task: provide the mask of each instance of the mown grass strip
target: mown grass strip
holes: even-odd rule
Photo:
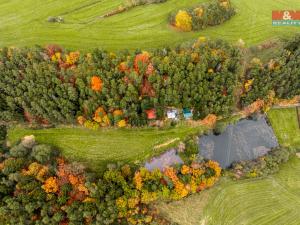
[[[36,136],[38,142],[52,145],[60,149],[66,158],[74,161],[78,161],[83,163],[94,170],[103,170],[108,163],[114,163],[119,161],[124,162],[142,162],[152,156],[160,154],[167,149],[177,145],[179,141],[184,139],[187,135],[201,132],[206,128],[202,127],[190,127],[182,125],[175,128],[161,129],[151,128],[129,129],[106,129],[95,131],[82,128],[79,127],[69,128],[68,127],[36,130],[32,129],[28,129],[21,127],[15,127],[10,129],[8,133],[8,138],[12,145],[23,137],[23,136],[32,134]],[[153,149],[161,144],[162,148]],[[169,144],[165,145],[164,144],[169,142]]]
[[[96,20],[92,23],[88,24],[81,24],[118,7],[124,1],[118,0],[104,0],[95,6],[83,8],[87,3],[85,0],[62,1],[58,0],[49,1],[37,0],[20,1],[5,1],[0,2],[0,46],[32,46],[36,44],[45,45],[51,43],[56,43],[66,47],[83,51],[90,51],[96,47],[112,50],[128,49],[132,50],[139,48],[146,50],[168,46],[172,47],[183,42],[190,41],[200,36],[206,36],[212,38],[221,38],[233,42],[242,39],[249,45],[256,44],[269,39],[283,36],[287,38],[300,30],[296,27],[273,27],[271,18],[272,10],[279,10],[290,9],[291,5],[295,9],[300,8],[300,1],[296,0],[277,1],[271,0],[232,0],[233,4],[237,11],[237,15],[222,25],[213,27],[197,32],[180,32],[168,25],[168,17],[171,12],[205,2],[207,0],[169,0],[165,3],[140,6],[118,15],[100,20]],[[59,15],[77,8],[82,8],[65,16],[65,24],[51,24],[46,21],[49,16]]]

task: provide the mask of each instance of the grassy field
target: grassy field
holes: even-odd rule
[[[158,206],[162,214],[172,221],[182,225],[254,225],[300,225],[300,176],[300,159],[295,157],[287,163],[282,166],[279,173],[263,179],[255,179],[238,181],[234,181],[227,178],[222,178],[219,184],[213,188],[202,193],[194,195],[181,201],[169,203],[160,203]],[[290,108],[286,109],[273,109],[268,112],[268,116],[280,143],[280,144],[300,148],[300,131],[298,125],[295,108]]]
[[[190,127],[182,125],[178,127],[160,130],[155,128],[127,129],[110,129],[94,131],[81,128],[58,128],[38,130],[31,130],[20,127],[16,127],[9,130],[8,139],[13,144],[17,142],[21,138],[26,135],[35,135],[38,142],[50,144],[61,150],[68,159],[80,162],[95,170],[104,169],[108,163],[120,161],[129,162],[142,161],[165,150],[167,148],[179,142],[178,138],[182,139],[188,135],[188,134],[200,132],[205,129],[202,127]],[[157,149],[153,147],[169,142],[170,141],[175,141],[168,145]]]
[[[278,140],[281,145],[286,145],[296,147],[300,149],[300,131],[297,118],[296,109],[297,108],[286,108],[284,109],[272,109],[272,110],[268,112],[268,117],[271,123]]]
[[[78,49],[86,51],[99,47],[111,50],[117,50],[126,48],[131,49],[141,48],[142,49],[149,49],[164,46],[174,46],[182,42],[188,41],[200,36],[207,36],[213,38],[220,38],[234,42],[241,38],[249,45],[255,44],[271,38],[282,36],[288,36],[300,30],[296,27],[272,27],[271,22],[271,10],[300,9],[300,0],[232,0],[233,3],[237,10],[237,15],[222,25],[209,28],[203,31],[186,33],[177,31],[168,25],[167,19],[170,12],[181,8],[191,6],[208,0],[169,0],[165,3],[137,7],[124,13],[103,19],[99,19],[100,16],[116,8],[126,0],[74,0],[70,1],[50,0],[0,0],[0,46],[31,46],[37,44],[43,45],[51,43],[56,43],[72,49]],[[47,22],[48,16],[58,16],[60,15],[64,17],[66,23],[60,24]]]

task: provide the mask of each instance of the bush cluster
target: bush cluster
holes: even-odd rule
[[[287,162],[290,158],[290,157],[295,155],[296,150],[291,148],[277,147],[268,152],[267,154],[254,160],[250,161],[244,161],[233,163],[231,171],[233,173],[234,177],[238,179],[245,178],[251,178],[265,176],[278,172],[279,168],[279,166],[283,163]]]
[[[48,16],[47,22],[54,23],[64,23],[64,18],[60,16],[56,17],[50,16],[49,18]]]
[[[46,124],[51,123],[73,123],[79,115],[88,120],[97,117],[96,110],[102,107],[111,124],[117,124],[121,119],[126,119],[126,123],[137,126],[148,124],[147,110],[155,109],[154,119],[164,119],[167,107],[173,107],[181,109],[188,108],[193,110],[194,119],[202,118],[211,113],[218,115],[230,114],[234,103],[234,92],[238,79],[238,75],[240,55],[238,49],[222,41],[208,41],[201,38],[192,46],[173,49],[167,48],[150,52],[137,51],[133,53],[126,51],[115,53],[95,49],[92,53],[81,55],[77,52],[67,52],[56,46],[17,49],[13,48],[5,48],[0,51],[0,120],[16,120],[22,117],[31,122],[35,121]],[[122,111],[122,116],[114,120],[114,111]]]
[[[221,24],[228,20],[235,15],[235,11],[230,2],[230,0],[213,0],[213,1],[190,8],[186,9],[182,9],[178,11],[173,13],[169,16],[169,20],[170,24],[174,26],[183,31],[200,30],[204,29],[209,26],[213,26]]]
[[[276,98],[288,99],[300,94],[300,63],[299,65],[300,57],[300,33],[291,39],[287,41],[279,57],[270,60],[268,64],[264,65],[261,62],[258,58],[252,60],[249,67],[246,72],[245,76],[243,96],[242,94],[241,98],[241,102],[243,106],[249,105],[250,104],[257,99],[268,100],[271,92],[274,92]]]
[[[175,200],[180,199],[192,193],[198,192],[210,187],[217,181],[221,173],[221,169],[217,163],[212,161],[194,162],[188,165],[167,168],[162,172],[158,170],[150,172],[143,168],[138,168],[127,165],[112,166],[98,178],[87,172],[84,167],[77,163],[69,163],[63,158],[50,146],[36,144],[33,136],[27,136],[19,144],[0,154],[0,221],[4,224],[164,224],[157,221],[159,218],[156,213],[149,208],[149,203],[159,200]]]

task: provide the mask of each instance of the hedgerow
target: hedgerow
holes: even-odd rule
[[[219,178],[222,170],[216,162],[210,161],[193,162],[192,164],[166,168],[164,171],[155,170],[151,172],[143,168],[138,168],[127,165],[111,166],[104,174],[99,177],[94,176],[78,163],[70,163],[60,156],[57,151],[49,146],[36,144],[32,135],[24,138],[18,145],[6,151],[2,151],[0,155],[0,221],[4,224],[130,224],[165,224],[159,221],[157,214],[149,208],[149,204],[157,200],[177,200],[193,193],[199,192],[212,186]]]
[[[163,3],[167,1],[168,0],[125,0],[123,4],[119,5],[118,8],[115,9],[99,17],[100,18],[104,18],[116,15],[122,13],[131,9],[138,6],[150,4],[154,4]]]
[[[238,79],[238,75],[240,55],[238,49],[222,41],[207,41],[200,38],[193,46],[171,49],[167,48],[150,52],[137,51],[133,53],[124,51],[117,54],[97,49],[91,53],[82,55],[77,52],[68,52],[56,46],[49,46],[45,48],[3,48],[0,53],[0,76],[1,120],[17,120],[20,116],[31,122],[35,121],[41,123],[71,123],[78,119],[81,123],[85,123],[89,126],[97,126],[96,122],[101,124],[123,126],[127,123],[138,126],[147,124],[150,110],[152,110],[152,119],[164,119],[167,107],[187,108],[192,110],[194,119],[202,118],[209,114],[223,115],[231,113],[234,102],[234,92]]]
[[[259,157],[258,158],[254,160],[244,161],[233,163],[231,170],[233,176],[237,179],[248,178],[263,177],[278,172],[279,168],[279,166],[283,163],[287,162],[291,157],[295,155],[296,150],[291,148],[277,147],[268,152],[266,155]]]
[[[168,1],[166,0],[128,0],[127,3],[133,5],[141,5],[146,4],[161,3]]]

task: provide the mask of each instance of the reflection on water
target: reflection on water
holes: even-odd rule
[[[146,168],[151,171],[155,169],[160,169],[162,172],[164,168],[177,164],[181,164],[183,163],[182,159],[178,156],[175,149],[171,149],[160,156],[158,157],[153,158],[150,162],[146,162],[145,167]]]
[[[233,125],[229,125],[223,133],[219,135],[214,135],[214,134],[202,136],[199,140],[200,152],[202,157],[218,161],[223,168],[229,167],[232,163],[236,161],[247,160],[251,160],[263,155],[267,153],[270,149],[278,146],[278,142],[272,129],[267,123],[265,117],[261,117],[256,120],[252,120],[244,119]]]

